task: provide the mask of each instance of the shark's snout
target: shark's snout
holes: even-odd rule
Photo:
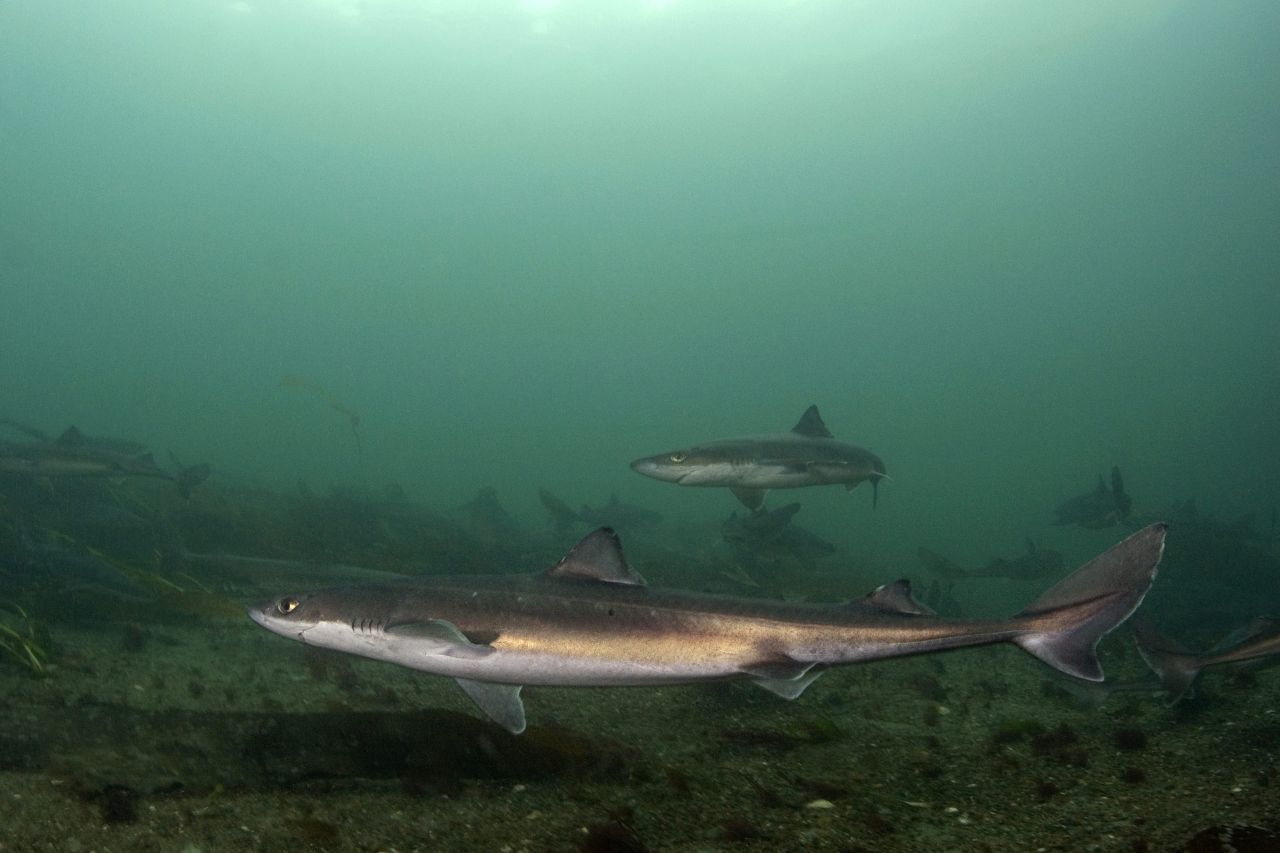
[[[630,467],[637,473],[651,478],[669,482],[678,482],[690,472],[688,468],[669,462],[665,456],[651,456],[638,459],[632,462]]]
[[[269,604],[256,604],[246,608],[247,614],[251,620],[260,626],[264,627],[268,627],[265,613],[265,609]]]
[[[280,599],[271,600],[246,607],[247,614],[254,623],[267,630],[282,636],[302,641],[306,631],[311,625],[305,622],[298,622],[276,615]]]
[[[645,457],[636,460],[631,463],[630,467],[636,472],[646,476],[661,479],[667,479],[664,467],[652,457]]]

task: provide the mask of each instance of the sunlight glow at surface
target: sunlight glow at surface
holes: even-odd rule
[[[519,0],[518,7],[527,14],[537,17],[541,17],[549,15],[557,11],[561,6],[561,0]]]
[[[661,15],[677,5],[680,0],[644,0],[641,4],[642,11],[647,15]]]
[[[191,0],[88,4],[50,0],[39,5],[1,4],[0,62],[12,119],[0,136],[9,163],[10,239],[38,260],[74,226],[81,265],[66,280],[128,279],[166,321],[194,305],[232,357],[196,363],[230,390],[302,352],[324,375],[385,376],[385,423],[404,417],[406,435],[459,399],[504,424],[512,406],[540,412],[529,366],[555,378],[575,406],[624,412],[649,425],[673,404],[693,413],[709,395],[719,416],[767,428],[816,399],[838,433],[885,446],[902,470],[901,507],[913,500],[906,484],[973,476],[963,460],[941,454],[927,473],[901,468],[931,452],[935,435],[920,412],[944,412],[954,445],[1026,441],[1062,410],[1095,413],[1101,450],[1064,437],[1058,482],[1126,453],[1141,483],[1190,446],[1168,430],[1147,442],[1147,408],[1160,410],[1161,376],[1144,377],[1099,404],[1112,372],[1156,364],[1223,414],[1213,429],[1237,442],[1251,410],[1221,377],[1242,365],[1270,363],[1246,335],[1194,365],[1167,343],[1217,317],[1248,324],[1272,315],[1237,299],[1230,314],[1202,291],[1148,280],[1227,279],[1269,210],[1226,203],[1275,178],[1273,168],[1250,173],[1250,152],[1275,150],[1255,116],[1269,114],[1261,85],[1225,57],[1263,56],[1229,19],[1201,35],[1186,22],[1195,4],[1150,0],[1113,4],[1034,4],[1020,0],[678,1]],[[1034,399],[1049,372],[1063,376],[1050,410],[1022,405],[995,426],[964,391],[982,374]],[[1032,506],[1029,468],[996,463],[979,474],[1017,506]],[[740,381],[762,392],[726,402],[724,387]],[[1108,341],[1095,350],[1077,350],[1069,332]],[[447,438],[442,458],[463,459],[467,443]],[[950,347],[959,355],[939,370],[931,354]],[[148,331],[180,349],[165,321]],[[8,361],[44,357],[37,341]],[[1064,373],[1052,361],[1065,350],[1076,359]],[[222,400],[246,424],[258,416]],[[44,397],[11,393],[34,410]],[[958,515],[941,498],[928,511]],[[590,370],[566,368],[580,354]]]

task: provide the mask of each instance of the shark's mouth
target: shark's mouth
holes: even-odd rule
[[[270,605],[246,608],[248,615],[253,622],[273,633],[306,643],[305,634],[313,625],[299,630],[287,623],[283,623],[272,619],[267,615],[268,608],[275,606],[273,601]]]

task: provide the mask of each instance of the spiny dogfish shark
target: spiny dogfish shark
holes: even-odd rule
[[[649,477],[686,486],[726,487],[750,510],[761,508],[766,490],[836,484],[843,484],[849,491],[865,480],[873,485],[873,506],[878,496],[878,483],[888,476],[881,458],[865,448],[836,440],[823,421],[816,406],[811,405],[790,432],[717,440],[636,460],[631,463],[632,470]]]
[[[485,714],[512,733],[524,731],[526,720],[520,693],[523,685],[572,686],[674,685],[736,678],[747,679],[784,698],[795,699],[828,667],[1009,641],[1058,670],[1081,679],[1101,681],[1104,675],[1095,654],[1098,641],[1134,613],[1152,584],[1165,542],[1166,524],[1154,524],[1137,532],[1054,585],[1022,611],[1006,620],[956,620],[941,618],[914,600],[905,580],[883,585],[866,597],[843,604],[792,603],[650,588],[626,560],[615,532],[603,527],[589,534],[550,570],[532,575],[431,577],[409,581],[334,588],[280,597],[249,608],[249,616],[262,627],[294,640],[454,678]]]

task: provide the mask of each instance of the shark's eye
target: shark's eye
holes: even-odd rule
[[[670,454],[669,459],[672,463],[681,463],[687,458],[687,454],[682,451]]]
[[[293,597],[281,598],[277,603],[276,608],[280,615],[287,615],[296,609],[300,603],[298,599]]]

